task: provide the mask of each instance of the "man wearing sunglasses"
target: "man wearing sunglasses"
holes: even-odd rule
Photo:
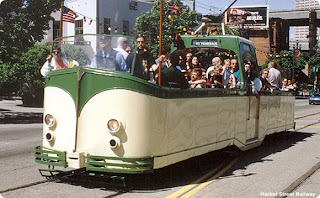
[[[40,71],[43,76],[46,77],[50,71],[62,69],[69,68],[69,62],[65,59],[61,57],[61,50],[60,46],[56,45],[53,47],[52,54],[45,60],[47,60],[44,64]]]

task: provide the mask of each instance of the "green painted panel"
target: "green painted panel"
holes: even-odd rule
[[[70,94],[76,104],[78,92],[78,80],[77,73],[80,68],[72,68],[70,69],[56,70],[50,72],[45,80],[46,87],[53,86],[51,87],[56,87],[60,88]]]

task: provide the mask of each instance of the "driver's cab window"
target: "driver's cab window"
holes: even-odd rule
[[[240,43],[240,49],[242,62],[243,74],[244,78],[247,83],[250,83],[255,77],[259,77],[259,72],[257,63],[256,58],[255,50],[254,50],[253,46],[246,43]]]

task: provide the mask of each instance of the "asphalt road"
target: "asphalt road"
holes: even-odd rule
[[[37,168],[44,168],[44,166],[36,164],[33,157],[34,147],[41,144],[42,134],[42,124],[0,124],[0,198],[33,197],[42,197],[49,198],[64,197],[69,198],[80,197],[186,197],[193,192],[192,197],[275,197],[279,195],[320,161],[320,105],[308,105],[308,100],[296,100],[295,114],[297,125],[296,131],[273,135],[267,138],[260,147],[244,152],[238,152],[226,150],[213,152],[161,170],[152,175],[140,176],[128,178],[129,189],[101,184],[93,184],[86,181],[79,182],[57,181],[45,182],[45,178],[40,176]],[[291,197],[318,197],[320,192],[320,171],[318,170],[301,185],[291,191]],[[191,186],[190,184],[209,172],[213,172],[207,178]],[[228,169],[216,171],[212,170],[220,165],[226,166],[231,165]],[[175,196],[175,192],[184,192],[178,196]]]

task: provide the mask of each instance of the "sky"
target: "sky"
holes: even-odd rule
[[[284,10],[290,10],[294,9],[295,5],[294,4],[295,0],[237,0],[235,4],[233,6],[257,5],[269,5],[269,11]],[[225,10],[225,8],[229,6],[234,0],[195,0],[196,4],[196,11],[205,15],[208,14],[218,14]],[[186,0],[188,1],[184,1],[183,0],[184,4],[189,5],[192,9],[193,5],[193,0]]]

